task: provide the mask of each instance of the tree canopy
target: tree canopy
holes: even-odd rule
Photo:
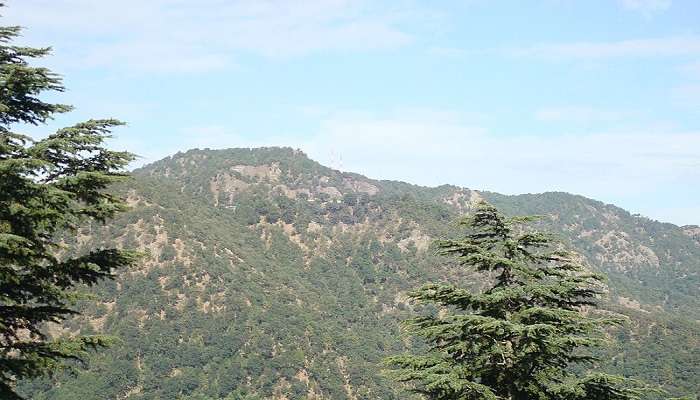
[[[46,334],[47,323],[60,323],[75,312],[71,306],[80,296],[80,288],[112,276],[113,270],[134,262],[136,254],[109,248],[96,249],[86,254],[74,254],[61,243],[60,235],[71,235],[86,220],[105,221],[126,208],[125,202],[104,190],[111,184],[127,178],[124,168],[134,157],[129,153],[109,150],[103,145],[112,128],[122,123],[116,120],[92,120],[61,129],[38,141],[17,131],[23,126],[44,124],[56,114],[70,111],[70,106],[42,101],[38,95],[48,91],[63,91],[61,78],[46,68],[31,66],[29,61],[46,56],[51,49],[16,46],[11,43],[22,32],[20,27],[0,27],[0,397],[7,399],[19,398],[13,388],[17,380],[40,375],[57,369],[65,359],[80,359],[86,350],[107,344],[107,338],[100,336],[76,336],[69,339],[53,339]]]
[[[602,276],[588,271],[575,253],[567,251],[550,235],[526,228],[535,217],[506,218],[491,205],[481,202],[474,211],[460,223],[466,232],[462,238],[437,242],[441,253],[455,257],[459,265],[482,275],[489,282],[483,291],[474,291],[447,283],[426,285],[410,294],[415,301],[434,306],[435,312],[408,320],[405,325],[409,333],[424,340],[428,346],[426,353],[398,355],[387,359],[389,375],[430,399],[448,400],[465,399],[553,400],[558,399],[610,399],[629,400],[639,398],[646,389],[636,382],[622,377],[598,372],[576,373],[575,365],[595,363],[594,349],[605,341],[603,327],[620,323],[621,319],[609,313],[595,313],[596,300],[604,289]]]

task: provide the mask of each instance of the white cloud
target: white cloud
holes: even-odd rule
[[[447,183],[511,194],[528,192],[565,191],[582,194],[607,201],[638,196],[654,195],[658,188],[677,184],[700,185],[700,132],[657,132],[645,131],[572,135],[538,135],[500,136],[465,121],[455,113],[405,110],[386,117],[378,117],[365,113],[344,113],[324,117],[316,134],[309,138],[267,137],[261,140],[250,140],[220,127],[203,127],[188,129],[172,140],[178,144],[178,149],[158,149],[169,153],[196,147],[205,148],[250,147],[280,145],[302,148],[313,158],[324,164],[367,175],[372,178],[404,180],[421,185],[438,185]]]
[[[661,38],[639,39],[604,42],[579,42],[556,44],[544,44],[509,50],[509,54],[517,56],[540,57],[562,59],[596,59],[626,57],[647,57],[700,55],[700,36],[694,35]]]
[[[619,0],[620,4],[626,9],[633,11],[639,12],[647,17],[649,17],[656,13],[662,12],[668,10],[672,4],[672,0]]]
[[[392,179],[407,179],[416,183],[432,185],[451,183],[509,193],[556,190],[582,193],[602,198],[652,190],[655,185],[671,180],[686,179],[690,182],[700,182],[700,133],[666,133],[654,132],[604,133],[582,136],[567,135],[555,136],[529,135],[502,137],[454,119],[435,116],[417,119],[412,116],[398,115],[392,118],[330,119],[324,122],[318,136],[306,146],[310,153],[323,161],[333,148],[342,155],[346,169],[365,173],[373,177]]]
[[[634,113],[622,111],[598,109],[590,107],[580,106],[568,106],[564,107],[548,107],[540,109],[535,112],[535,119],[544,122],[606,122],[617,121],[632,116]]]
[[[133,70],[182,71],[199,71],[220,68],[232,62],[238,54],[248,53],[271,57],[288,57],[326,51],[369,50],[403,45],[411,41],[411,36],[398,28],[399,16],[380,7],[375,3],[363,0],[325,0],[309,2],[241,0],[237,1],[203,0],[195,2],[182,0],[127,0],[116,2],[85,0],[35,0],[27,1],[11,0],[4,12],[7,22],[28,27],[27,35],[33,39],[58,44],[57,52],[60,62],[71,66],[128,68]]]

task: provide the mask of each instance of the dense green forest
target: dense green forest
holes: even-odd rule
[[[479,289],[488,283],[435,252],[433,240],[458,236],[457,220],[484,199],[509,215],[542,214],[536,227],[555,232],[566,244],[581,253],[587,266],[610,277],[602,308],[628,316],[626,325],[606,331],[613,343],[601,351],[602,360],[594,369],[642,379],[665,388],[673,395],[693,395],[700,392],[700,297],[700,244],[690,230],[636,216],[614,206],[565,193],[507,196],[449,186],[430,188],[391,181],[378,181],[324,167],[297,150],[286,148],[195,150],[179,153],[135,171],[133,181],[115,186],[113,191],[125,197],[131,209],[108,224],[91,223],[64,238],[66,257],[102,247],[136,249],[148,255],[140,263],[118,273],[117,279],[94,288],[95,299],[81,304],[83,314],[61,326],[47,326],[52,336],[105,333],[118,336],[120,343],[89,358],[87,368],[22,384],[21,391],[31,399],[301,399],[405,399],[413,396],[380,372],[383,357],[421,348],[422,343],[402,333],[399,322],[429,309],[408,300],[407,292],[428,282],[446,282]]]
[[[328,168],[292,148],[193,149],[128,172],[135,155],[105,145],[119,119],[91,119],[46,133],[47,123],[73,108],[42,97],[66,90],[60,75],[36,64],[52,50],[15,44],[23,27],[0,26],[0,398],[11,400],[143,400],[368,399],[495,400],[563,399],[568,400],[697,400],[700,386],[700,228],[658,222],[585,197],[557,192],[512,196],[452,186],[423,187],[395,181],[382,181]],[[99,33],[80,32],[112,53],[123,46],[105,46]],[[169,40],[190,36],[184,24],[170,24],[183,32],[162,35]],[[330,42],[367,27],[353,23]],[[208,108],[216,102],[213,92],[204,92]],[[535,119],[550,119],[555,113],[538,111]],[[206,121],[206,116],[190,106],[188,113]],[[169,48],[154,55],[168,63]],[[188,57],[188,49],[175,46],[174,53]],[[69,28],[80,30],[77,16]]]

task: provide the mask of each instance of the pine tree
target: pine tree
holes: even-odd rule
[[[69,111],[70,106],[44,102],[37,96],[44,91],[63,91],[61,78],[47,69],[30,66],[28,61],[48,55],[50,49],[15,46],[11,44],[21,31],[20,27],[0,27],[0,399],[20,399],[13,387],[19,379],[35,377],[55,370],[67,359],[80,359],[86,351],[107,344],[107,338],[98,336],[51,340],[44,331],[47,322],[59,323],[76,312],[72,308],[79,297],[79,288],[113,276],[113,270],[127,265],[135,261],[135,254],[113,249],[99,249],[73,258],[57,257],[62,248],[58,241],[61,235],[70,235],[82,223],[88,220],[103,222],[126,208],[122,200],[105,191],[106,186],[126,178],[123,169],[133,157],[130,153],[110,151],[102,146],[112,127],[122,124],[115,120],[92,120],[59,130],[38,141],[13,131],[26,124],[41,125],[56,114]]]
[[[424,340],[429,347],[424,354],[398,355],[387,359],[388,374],[397,380],[408,384],[412,391],[423,394],[426,398],[440,400],[473,399],[542,400],[567,399],[588,399],[629,400],[638,398],[647,390],[636,381],[602,373],[577,374],[572,367],[596,361],[591,351],[604,342],[604,326],[623,322],[620,318],[608,313],[595,312],[596,301],[602,292],[602,277],[587,270],[577,255],[564,249],[552,236],[527,228],[534,217],[506,218],[492,206],[482,201],[471,215],[460,222],[466,233],[462,239],[437,242],[441,253],[455,257],[460,265],[481,274],[489,283],[484,291],[474,291],[450,284],[429,284],[411,293],[411,297],[418,302],[435,306],[438,312],[405,321],[407,332]]]

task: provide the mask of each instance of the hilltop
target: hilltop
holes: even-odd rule
[[[134,171],[134,180],[114,189],[126,196],[133,209],[106,226],[90,225],[65,242],[75,253],[99,246],[135,247],[149,254],[139,266],[119,273],[118,279],[94,289],[101,302],[84,305],[84,316],[69,322],[63,330],[52,327],[53,335],[99,332],[119,335],[123,343],[90,359],[89,369],[61,379],[60,386],[44,379],[24,388],[34,399],[258,399],[404,399],[408,396],[379,374],[379,362],[384,356],[402,351],[413,344],[400,335],[398,322],[411,314],[414,306],[406,300],[405,292],[427,281],[449,280],[477,286],[481,283],[432,252],[432,240],[458,234],[457,219],[483,198],[510,215],[542,214],[541,227],[552,231],[581,253],[592,269],[609,275],[609,296],[603,307],[630,316],[630,326],[610,333],[618,342],[606,349],[606,362],[598,367],[660,383],[676,394],[700,392],[700,360],[698,354],[700,331],[700,244],[698,227],[680,227],[632,215],[621,208],[564,192],[510,196],[447,185],[431,188],[393,181],[381,181],[324,167],[299,151],[287,148],[253,149],[193,150],[166,158]]]

